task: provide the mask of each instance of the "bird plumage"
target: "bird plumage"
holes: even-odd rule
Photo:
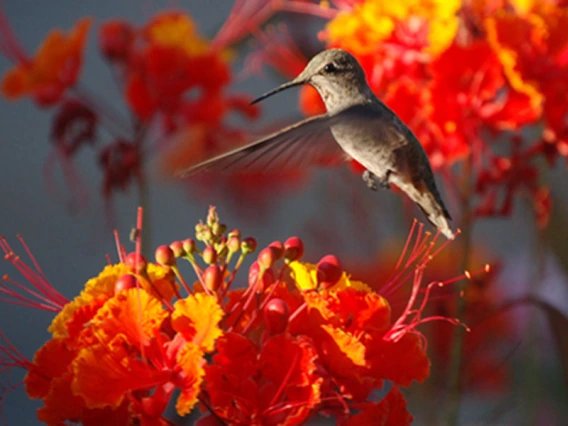
[[[239,170],[262,172],[271,169],[281,171],[289,169],[353,158],[368,170],[368,176],[376,177],[383,186],[393,183],[409,196],[422,210],[430,222],[448,238],[453,238],[454,234],[449,225],[450,216],[437,189],[430,163],[418,139],[399,117],[374,95],[367,84],[364,72],[355,58],[350,54],[339,49],[329,49],[315,56],[297,78],[258,98],[256,102],[290,87],[302,84],[309,84],[316,88],[326,105],[327,113],[311,117],[228,152],[206,159],[199,159],[181,174],[187,175],[202,171],[219,171],[232,172]]]

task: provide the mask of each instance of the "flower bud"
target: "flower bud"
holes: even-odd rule
[[[289,310],[285,301],[278,298],[274,298],[269,301],[263,309],[263,313],[265,325],[270,335],[273,335],[283,333],[287,328],[289,317]]]
[[[169,248],[171,249],[173,254],[175,258],[183,257],[186,253],[183,247],[183,243],[179,241],[175,241],[170,244]]]
[[[257,261],[261,269],[264,270],[270,269],[273,265],[276,259],[276,256],[274,255],[274,251],[269,247],[264,249],[258,254]]]
[[[182,242],[183,251],[184,250],[187,254],[191,254],[194,253],[196,249],[196,245],[195,240],[191,239],[187,239]]]
[[[217,260],[217,254],[214,248],[212,247],[206,247],[203,251],[202,257],[205,263],[210,264],[208,265],[215,264]]]
[[[211,205],[208,212],[207,221],[207,225],[211,226],[214,224],[219,223],[219,217],[216,211],[216,208],[212,206]]]
[[[248,280],[251,287],[256,285],[256,291],[261,293],[265,291],[275,281],[274,276],[272,269],[261,270],[259,263],[255,261],[251,266],[249,270],[249,276]],[[259,278],[261,274],[262,274],[262,278]]]
[[[268,247],[272,249],[274,253],[275,259],[277,260],[283,257],[284,253],[284,246],[282,242],[278,241],[273,241],[275,242],[270,243]]]
[[[290,237],[285,241],[284,246],[284,256],[287,261],[292,261],[299,260],[303,256],[304,252],[304,245],[301,239],[297,237]]]
[[[213,235],[214,236],[218,236],[222,234],[220,231],[221,231],[221,225],[218,223],[213,223],[210,228]]]
[[[203,279],[204,283],[208,289],[212,291],[216,291],[221,286],[222,280],[222,274],[220,268],[216,265],[209,265],[205,270],[203,274]]]
[[[165,245],[161,245],[156,249],[155,254],[155,258],[157,263],[163,266],[170,266],[176,264],[176,258],[174,250],[170,247]],[[182,243],[176,242],[180,245]]]
[[[225,224],[215,223],[212,226],[211,224],[211,228],[213,235],[218,237],[222,235],[226,232],[227,228],[227,227]]]
[[[138,280],[133,275],[129,274],[125,274],[120,277],[117,280],[115,284],[114,290],[115,294],[118,294],[119,292],[133,288],[136,288]]]
[[[228,237],[229,239],[233,237],[235,237],[239,239],[241,238],[241,232],[237,229],[233,229],[235,230],[230,231],[228,235]]]
[[[207,242],[209,242],[213,240],[213,234],[211,230],[209,229],[205,229],[201,235],[201,237],[202,241]]]
[[[139,256],[136,252],[132,252],[126,256],[124,263],[126,266],[137,273],[139,273],[145,270],[147,265],[147,262],[144,256],[140,255]]]
[[[226,244],[222,243],[218,243],[220,244],[216,244],[215,247],[218,257],[219,258],[223,259],[226,258],[228,250]]]
[[[243,240],[241,244],[241,249],[244,255],[245,254],[252,253],[256,251],[257,245],[257,240],[251,237],[248,237]]]
[[[230,253],[235,253],[239,251],[241,245],[240,238],[236,236],[231,236],[233,237],[230,237],[227,243],[227,247]]]
[[[134,40],[134,32],[129,23],[119,20],[111,20],[113,21],[108,21],[101,26],[99,32],[99,47],[103,55],[108,59],[112,61],[123,61],[127,59]]]
[[[327,255],[322,258],[318,263],[317,268],[317,277],[321,288],[328,288],[336,284],[342,276],[343,272],[339,259],[333,255]]]
[[[196,239],[200,241],[207,242],[208,242],[212,240],[213,234],[207,225],[203,224],[204,223],[200,223],[195,226],[196,232]]]

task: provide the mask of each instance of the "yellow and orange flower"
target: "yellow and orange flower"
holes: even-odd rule
[[[68,303],[55,318],[50,328],[54,336],[38,352],[25,380],[29,397],[43,399],[45,405],[38,412],[39,419],[51,424],[67,420],[76,421],[104,410],[107,419],[128,416],[128,407],[133,404],[140,418],[160,417],[175,387],[182,389],[176,407],[180,415],[187,414],[196,404],[204,374],[204,354],[213,351],[215,340],[223,333],[218,327],[222,312],[215,297],[199,293],[177,301],[173,312],[165,309],[163,304],[171,300],[175,286],[172,275],[162,266],[148,263],[143,274],[134,276],[131,268],[122,263],[105,267],[99,276],[88,281],[80,296]],[[121,289],[116,283],[129,276],[141,284],[139,288]],[[65,404],[58,396],[69,396],[74,404]],[[156,414],[147,407],[163,407]],[[142,392],[140,400],[128,395]],[[152,396],[146,392],[155,388],[155,392]]]
[[[260,252],[249,273],[249,287],[231,290],[236,273],[245,256],[256,250],[256,242],[233,230],[228,236],[213,207],[205,223],[196,226],[196,238],[206,246],[199,251],[194,240],[186,240],[156,249],[156,264],[148,263],[139,253],[121,254],[121,262],[107,267],[96,277],[88,281],[80,295],[62,308],[50,327],[53,337],[38,350],[33,361],[20,363],[28,371],[25,382],[29,397],[41,399],[44,405],[38,410],[38,418],[48,424],[60,424],[68,421],[89,424],[168,424],[163,415],[175,391],[179,393],[175,406],[180,417],[189,414],[199,403],[206,413],[202,421],[220,420],[228,423],[293,425],[302,423],[320,412],[331,413],[342,423],[377,415],[388,425],[409,425],[412,419],[406,408],[406,402],[398,388],[426,380],[430,371],[423,335],[415,329],[422,322],[440,318],[420,318],[429,296],[419,297],[420,281],[418,274],[412,289],[411,302],[397,319],[393,319],[390,305],[386,298],[365,284],[351,279],[333,255],[326,256],[316,265],[302,262],[303,242],[295,237],[283,242],[274,242]],[[419,241],[411,255],[423,268],[428,261],[429,238],[417,235]],[[177,262],[187,259],[197,271],[199,281],[191,288],[180,274]],[[373,401],[373,391],[383,388],[386,379],[396,385],[382,402]],[[238,256],[234,271],[228,269],[234,256]],[[180,286],[190,293],[187,297],[180,297]]]
[[[375,53],[381,48],[381,44],[389,39],[400,25],[407,25],[411,27],[427,26],[427,43],[426,51],[435,54],[442,52],[451,44],[457,32],[459,20],[457,13],[461,6],[461,0],[453,0],[449,1],[439,0],[422,1],[418,0],[407,0],[400,2],[394,2],[367,0],[354,5],[353,9],[341,12],[329,22],[323,35],[326,40],[332,45],[346,49],[359,56],[363,56]]]
[[[488,17],[485,21],[488,41],[499,57],[510,85],[519,92],[528,96],[534,108],[544,108],[544,114],[548,125],[560,135],[566,130],[565,113],[567,104],[564,97],[559,97],[555,94],[563,91],[566,86],[566,76],[568,76],[568,62],[566,58],[568,50],[568,35],[565,29],[568,24],[568,10],[551,2],[534,2],[530,1],[516,4],[517,11],[503,11]]]

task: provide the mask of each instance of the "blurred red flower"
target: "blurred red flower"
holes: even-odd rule
[[[2,44],[6,55],[17,64],[3,76],[1,84],[1,92],[7,99],[16,99],[26,96],[32,96],[38,105],[50,105],[58,103],[66,89],[75,85],[81,69],[84,49],[88,31],[91,24],[91,19],[87,18],[79,20],[73,29],[67,35],[60,30],[51,30],[33,58],[29,58],[13,40],[9,29],[6,25],[6,19],[2,16],[1,21],[4,28],[0,33],[0,37],[6,40]]]

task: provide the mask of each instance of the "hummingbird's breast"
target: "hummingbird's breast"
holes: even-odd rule
[[[366,126],[359,122],[355,120],[335,124],[331,127],[331,131],[337,142],[346,153],[377,176],[381,175],[391,168],[394,163],[393,152],[376,131],[373,126]]]

